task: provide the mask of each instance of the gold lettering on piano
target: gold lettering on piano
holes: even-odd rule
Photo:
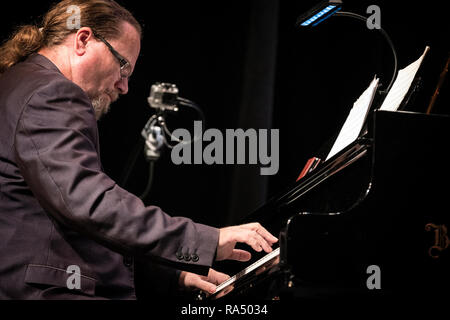
[[[430,232],[434,231],[435,235],[435,240],[434,245],[429,248],[428,252],[429,256],[433,258],[434,259],[438,259],[440,256],[441,252],[448,248],[450,244],[450,242],[447,231],[447,227],[444,225],[438,225],[431,223],[430,223],[425,226],[425,231]]]

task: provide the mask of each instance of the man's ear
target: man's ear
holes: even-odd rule
[[[92,41],[94,36],[92,31],[91,29],[87,27],[83,27],[78,30],[75,36],[74,43],[74,47],[75,53],[79,56],[83,56],[86,52],[87,46],[89,41]]]

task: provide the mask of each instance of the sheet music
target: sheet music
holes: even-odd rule
[[[420,58],[405,68],[398,72],[398,76],[379,110],[393,111],[397,111],[409,89],[420,66],[427,52],[429,51],[430,47],[427,46],[424,52]]]
[[[369,86],[358,99],[354,104],[338,136],[331,150],[326,159],[327,160],[342,150],[357,139],[362,129],[367,114],[370,107],[378,85],[379,79],[375,77]]]

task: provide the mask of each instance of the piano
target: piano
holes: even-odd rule
[[[270,254],[256,254],[243,270],[242,264],[221,266],[226,270],[220,270],[234,275],[227,281],[218,286],[215,294],[207,296],[200,294],[198,298],[211,300],[244,298],[274,300],[331,299],[367,298],[394,299],[400,297],[441,297],[450,287],[449,199],[450,165],[448,153],[450,139],[450,116],[400,111],[394,112],[374,110],[369,114],[365,134],[334,156],[272,198],[241,222],[258,221],[272,233],[279,236],[278,246]]]

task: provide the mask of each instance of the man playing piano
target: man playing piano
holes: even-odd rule
[[[134,280],[134,258],[149,262],[149,272],[158,272],[153,276],[179,285],[214,292],[216,285],[228,277],[211,269],[214,260],[230,259],[243,261],[250,260],[250,252],[234,249],[237,242],[247,243],[256,251],[272,252],[271,246],[278,240],[259,224],[255,223],[219,229],[193,222],[187,218],[171,217],[157,207],[144,205],[140,199],[121,188],[103,172],[99,156],[97,121],[108,110],[110,104],[128,91],[128,80],[133,70],[140,51],[141,27],[128,11],[113,1],[103,0],[65,0],[56,4],[45,16],[41,26],[23,26],[0,49],[0,111],[3,120],[0,129],[0,299],[136,299]]]

